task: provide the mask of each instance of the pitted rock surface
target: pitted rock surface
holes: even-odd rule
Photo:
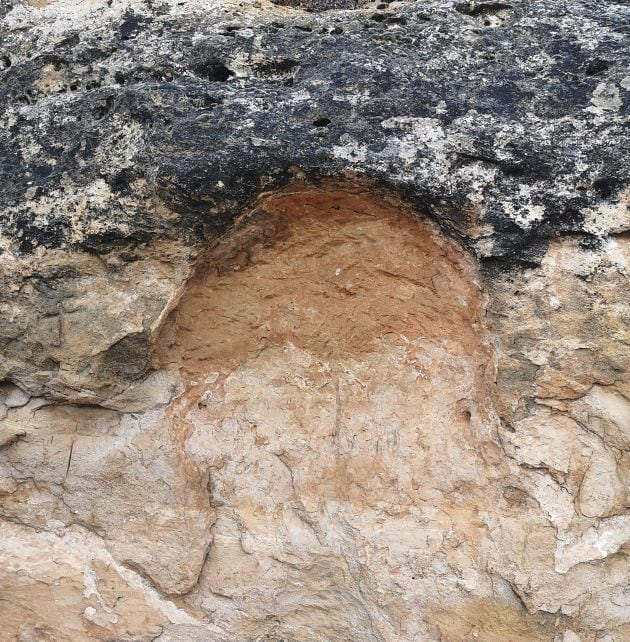
[[[629,173],[627,7],[623,2],[516,2],[438,2],[390,3],[383,9],[313,13],[256,2],[176,2],[45,3],[38,9],[16,2],[2,19],[2,187],[3,227],[18,238],[21,251],[70,245],[96,251],[162,236],[207,236],[222,228],[257,192],[286,181],[291,165],[309,174],[335,174],[349,169],[399,188],[468,240],[483,256],[502,257],[509,261],[537,261],[542,240],[562,231],[602,234],[628,225],[621,213],[596,217],[594,209],[621,207]]]
[[[627,3],[586,1],[425,2],[92,0],[11,0],[0,5],[0,599],[1,641],[98,640],[356,642],[520,641],[623,642],[630,639],[630,377],[628,93],[630,89]]]

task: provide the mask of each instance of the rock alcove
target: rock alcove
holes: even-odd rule
[[[304,640],[327,639],[361,640],[410,639],[421,631],[459,630],[474,609],[482,613],[496,636],[502,634],[500,609],[516,611],[507,620],[527,620],[510,590],[503,599],[489,598],[496,586],[487,570],[489,554],[478,515],[500,501],[488,488],[505,472],[498,454],[492,396],[494,364],[484,327],[484,298],[475,261],[430,222],[418,217],[398,199],[332,182],[315,187],[297,183],[261,199],[204,258],[158,338],[155,355],[159,367],[180,373],[185,390],[167,410],[172,434],[177,435],[185,455],[208,481],[209,497],[215,513],[212,544],[197,587],[208,609],[243,635],[270,634]],[[464,577],[480,576],[471,600]],[[454,618],[441,609],[450,602],[461,614]],[[239,602],[247,616],[233,608]]]

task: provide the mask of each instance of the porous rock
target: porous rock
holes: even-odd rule
[[[629,552],[630,532],[630,345],[627,271],[630,253],[627,5],[618,1],[419,2],[128,0],[8,0],[0,11],[0,640],[355,641],[622,642],[630,639]]]

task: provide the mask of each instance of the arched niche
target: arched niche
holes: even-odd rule
[[[161,331],[154,354],[157,366],[178,371],[186,391],[167,409],[171,428],[186,455],[209,474],[209,497],[218,514],[209,555],[198,584],[199,603],[212,618],[248,639],[264,634],[302,640],[412,640],[417,635],[460,635],[479,612],[491,624],[506,617],[511,633],[529,629],[517,599],[497,597],[487,560],[496,554],[481,515],[501,504],[499,478],[505,473],[492,398],[494,362],[484,324],[484,295],[476,262],[459,245],[396,198],[364,187],[331,181],[317,185],[297,183],[263,197],[207,252]]]

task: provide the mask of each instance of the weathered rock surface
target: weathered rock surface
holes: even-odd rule
[[[367,4],[342,0],[263,2],[13,0],[0,5],[0,640],[345,641],[624,642],[630,639],[630,314],[627,273],[630,253],[627,5],[620,2],[433,2]]]

